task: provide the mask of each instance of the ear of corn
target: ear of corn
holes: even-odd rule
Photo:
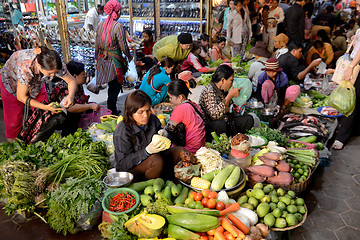
[[[191,180],[191,186],[202,189],[209,189],[211,184],[208,180],[197,177],[193,177]]]

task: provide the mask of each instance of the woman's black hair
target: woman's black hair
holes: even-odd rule
[[[243,7],[242,7],[240,11],[241,16],[244,20],[245,15],[245,11]],[[236,7],[238,4],[239,3],[241,3],[243,6],[244,0],[235,0],[234,3]]]
[[[201,43],[197,41],[194,41],[193,44],[193,48],[192,46],[191,52],[193,53],[199,49],[201,49]]]
[[[153,32],[149,29],[144,30],[142,33],[144,33],[148,35],[149,37],[149,41],[147,42],[144,41],[144,45],[147,47],[148,47],[154,42],[153,37]]]
[[[223,64],[225,65],[220,65],[216,70],[212,76],[211,82],[217,83],[221,81],[223,79],[229,79],[233,74],[234,76],[234,71],[230,66]]]
[[[331,43],[331,41],[326,31],[327,30],[321,29],[317,32],[316,36],[320,37],[323,42]]]
[[[224,37],[218,37],[216,43],[226,42],[226,38]]]
[[[143,91],[141,90],[135,90],[134,92],[130,93],[127,97],[125,101],[124,111],[123,118],[124,124],[129,126],[136,123],[133,117],[134,112],[135,113],[141,108],[148,104],[151,106],[152,102],[151,98]]]
[[[175,65],[175,61],[171,58],[169,57],[165,57],[160,63],[160,64],[154,66],[149,70],[149,74],[147,79],[147,83],[150,84],[151,84],[152,78],[156,75],[160,73],[161,71],[160,67],[165,67],[169,68]]]
[[[51,50],[48,48],[44,46],[41,46],[40,49],[41,49],[41,53],[37,54],[36,58],[41,67],[47,71],[58,70],[62,70],[62,62],[60,56],[57,51],[53,50]]]
[[[318,40],[316,40],[313,44],[313,45],[315,49],[323,48],[324,47],[324,43],[322,41]]]
[[[167,86],[167,91],[168,93],[177,97],[184,94],[185,98],[188,98],[189,93],[191,93],[185,82],[182,80],[178,80],[178,79],[170,82]]]
[[[85,65],[83,63],[71,60],[67,64],[67,68],[68,70],[71,75],[78,75],[85,71]]]
[[[205,33],[204,33],[200,35],[200,40],[207,41],[209,41],[209,35]]]

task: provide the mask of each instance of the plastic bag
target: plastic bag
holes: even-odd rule
[[[90,125],[94,122],[99,123],[101,123],[101,121],[100,117],[102,116],[111,114],[111,110],[107,109],[104,105],[100,105],[100,109],[96,111],[91,111],[93,112],[87,113],[85,112],[81,114],[81,117],[79,122],[78,127],[84,129],[88,129]]]
[[[240,106],[246,103],[246,102],[250,97],[252,93],[252,84],[250,80],[246,77],[241,77],[237,78],[234,78],[233,87],[236,88],[240,88],[241,86],[241,89],[238,97],[233,98],[234,103]]]
[[[129,63],[127,73],[126,71],[125,77],[124,79],[128,82],[132,82],[137,81],[138,77],[137,71],[136,68],[135,60],[134,59]]]
[[[87,85],[87,89],[93,93],[96,94],[98,94],[100,90],[100,88],[96,83],[96,74],[95,76]]]
[[[347,117],[352,114],[355,108],[356,102],[356,96],[355,89],[352,83],[348,81],[344,81],[335,89],[333,91],[330,95],[328,101],[329,106],[335,108],[345,116]]]
[[[80,218],[76,223],[76,225],[86,231],[96,224],[100,218],[103,210],[101,202],[98,200],[96,200],[93,206],[87,214],[80,217]]]

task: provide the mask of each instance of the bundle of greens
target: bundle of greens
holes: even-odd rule
[[[222,155],[227,154],[229,157],[231,149],[230,138],[225,134],[227,133],[223,133],[218,137],[216,133],[214,132],[211,133],[214,139],[214,142],[211,143],[207,142],[205,143],[205,147],[213,149],[218,151]]]
[[[268,141],[273,141],[277,142],[280,146],[286,146],[288,138],[279,131],[279,130],[270,128],[266,125],[262,123],[261,123],[259,127],[250,129],[248,132],[251,135],[257,135],[265,137]]]
[[[221,59],[219,59],[215,61],[214,62],[210,60],[208,63],[209,67],[210,68],[217,67],[221,65],[221,64],[225,62]]]
[[[211,83],[212,75],[214,74],[210,73],[207,73],[209,74],[202,74],[199,82],[198,83],[199,85],[203,85],[205,86],[209,85],[210,81]]]
[[[72,233],[76,232],[76,221],[83,215],[87,214],[94,204],[96,200],[101,200],[102,193],[104,189],[104,184],[99,180],[92,178],[76,179],[72,178],[68,178],[65,184],[61,185],[60,187],[50,194],[49,205],[48,203],[49,210],[46,216],[47,217],[49,226],[57,232],[65,235],[69,232]]]

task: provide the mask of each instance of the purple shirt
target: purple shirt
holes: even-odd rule
[[[286,86],[288,83],[288,79],[287,75],[283,72],[281,70],[276,76],[275,82],[274,80],[273,82],[275,86],[275,90],[276,89]],[[269,76],[266,73],[266,71],[264,71],[259,75],[258,79],[258,83],[261,84],[262,84],[267,80],[271,80]]]

